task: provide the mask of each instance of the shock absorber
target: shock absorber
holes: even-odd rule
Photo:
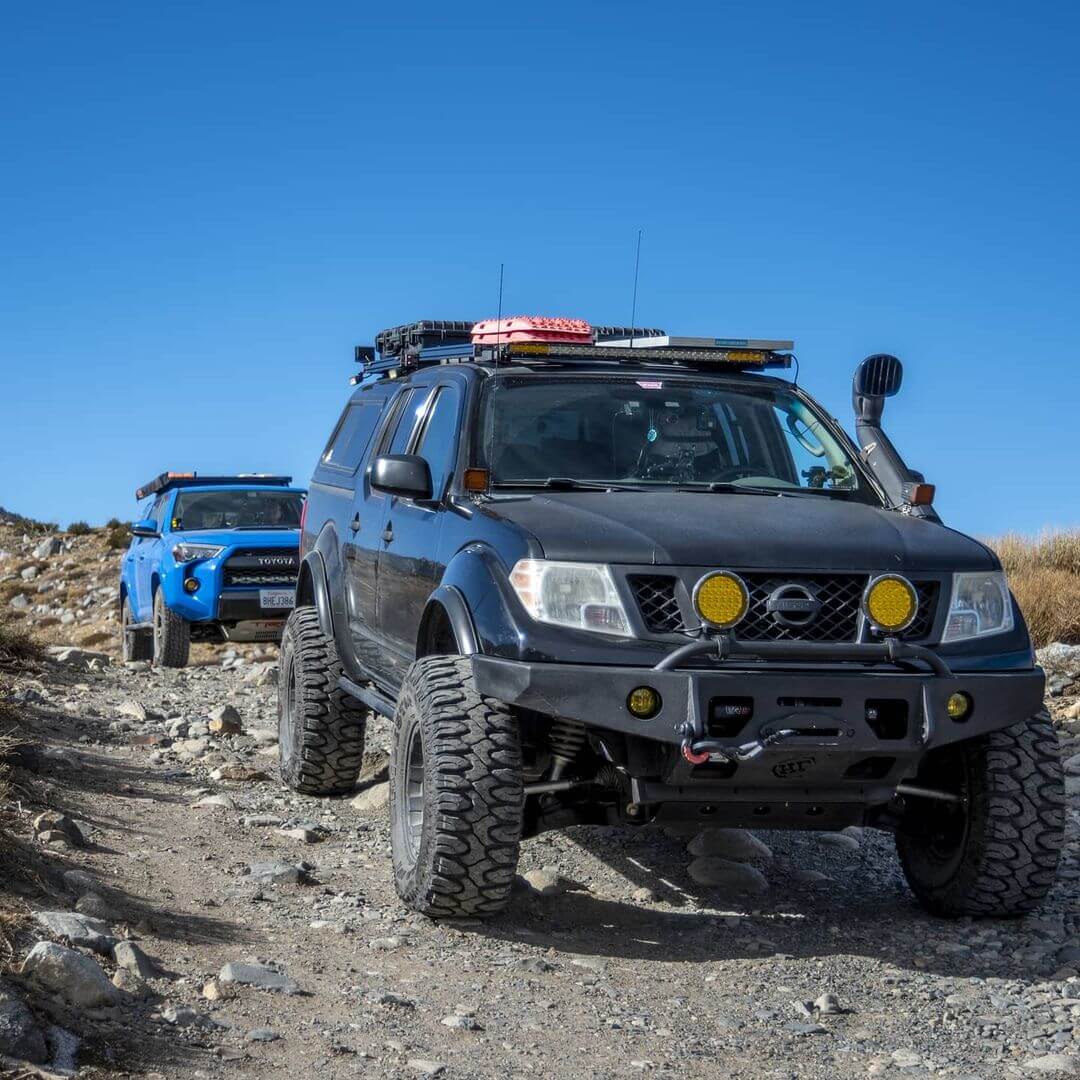
[[[569,766],[573,763],[584,744],[586,737],[584,725],[579,721],[558,717],[552,721],[549,731],[549,739],[552,761],[550,779],[554,780],[559,779]]]

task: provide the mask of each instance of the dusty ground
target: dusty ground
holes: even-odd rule
[[[398,904],[390,878],[384,787],[378,779],[356,799],[318,800],[291,795],[277,781],[273,663],[221,662],[221,650],[182,673],[125,667],[75,653],[20,676],[10,697],[43,747],[20,773],[18,799],[9,805],[11,866],[35,868],[15,881],[23,911],[94,909],[118,938],[130,937],[159,964],[162,975],[128,988],[107,1008],[73,1009],[16,975],[21,960],[45,931],[28,920],[10,930],[10,986],[27,995],[39,1024],[55,1023],[81,1037],[80,1076],[197,1076],[608,1077],[981,1077],[1068,1075],[1080,1071],[1080,873],[1076,860],[1077,805],[1069,813],[1069,846],[1058,886],[1040,914],[1019,921],[943,922],[921,912],[904,885],[889,837],[868,831],[831,835],[758,833],[773,855],[754,859],[768,890],[749,899],[700,888],[688,878],[687,839],[650,828],[634,831],[578,829],[525,842],[521,872],[551,895],[541,895],[525,882],[508,912],[488,925],[436,925],[409,914]],[[216,982],[224,964],[249,960],[269,962],[297,983],[295,995]],[[82,827],[86,846],[45,845],[33,838],[32,817],[43,805],[68,812]],[[1065,715],[1080,690],[1080,672],[1059,676],[1054,703],[1067,753],[1080,751]],[[229,703],[240,713],[243,735],[204,734],[209,713]],[[388,748],[386,724],[376,720],[369,729],[371,750]],[[269,876],[293,877],[303,863],[301,882],[259,880],[259,863],[278,863]],[[840,1012],[812,1008],[824,994],[835,994]],[[109,956],[94,957],[108,975],[117,967]]]

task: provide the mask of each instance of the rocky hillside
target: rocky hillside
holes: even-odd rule
[[[386,721],[370,718],[366,767],[353,795],[323,800],[296,796],[277,781],[275,653],[204,647],[193,667],[177,671],[117,661],[115,601],[117,558],[102,533],[43,541],[17,524],[0,526],[5,610],[49,639],[40,659],[0,665],[0,692],[9,709],[3,730],[17,732],[11,790],[0,802],[0,1076],[158,1077],[167,1080],[212,1076],[527,1078],[618,1080],[632,1076],[824,1080],[884,1077],[1013,1078],[1080,1075],[1080,647],[1055,644],[1039,654],[1049,673],[1049,700],[1069,773],[1068,845],[1058,885],[1041,911],[1017,921],[934,920],[917,907],[902,878],[890,836],[871,830],[802,834],[710,828],[574,829],[525,842],[515,902],[493,923],[432,923],[401,908],[390,880]]]

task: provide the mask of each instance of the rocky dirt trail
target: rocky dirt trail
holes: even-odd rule
[[[5,931],[12,951],[0,993],[0,1051],[35,1057],[44,1073],[13,1065],[0,1076],[70,1075],[180,1078],[223,1076],[540,1077],[1000,1077],[1080,1075],[1080,873],[1076,857],[1078,776],[1070,780],[1069,846],[1059,884],[1040,913],[1018,921],[942,921],[922,913],[904,885],[889,837],[869,831],[817,834],[578,829],[525,842],[518,893],[508,912],[491,923],[430,923],[400,907],[390,879],[385,774],[386,722],[372,720],[364,780],[350,799],[317,800],[288,793],[276,778],[276,670],[272,656],[204,654],[199,665],[179,672],[119,663],[87,649],[56,649],[46,663],[17,679],[11,697],[41,747],[28,758],[9,810],[11,865],[34,870],[18,878],[25,918]],[[1080,775],[1080,649],[1051,648],[1053,706],[1072,773]]]

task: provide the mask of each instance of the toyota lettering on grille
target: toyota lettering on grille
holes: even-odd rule
[[[259,556],[258,561],[260,566],[271,567],[292,567],[294,563],[292,556]]]

